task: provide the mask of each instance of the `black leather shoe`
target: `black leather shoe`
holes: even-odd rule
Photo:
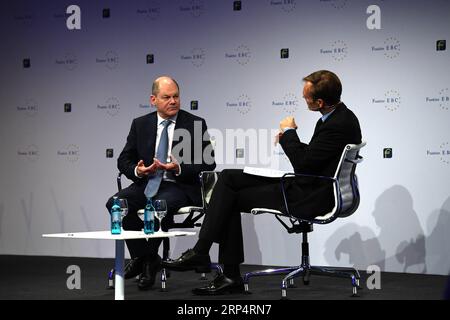
[[[137,285],[140,290],[148,290],[154,285],[157,272],[161,269],[161,259],[158,254],[156,258],[157,259],[155,259],[151,261],[147,259],[144,261],[142,274],[141,274]]]
[[[208,296],[236,293],[244,293],[244,286],[243,281],[241,277],[234,279],[229,278],[222,274],[218,274],[214,280],[204,287],[196,288],[192,290],[193,294],[198,295],[210,295]]]
[[[144,260],[143,257],[137,257],[132,259],[127,263],[127,264],[124,269],[124,277],[125,279],[129,279],[137,276],[141,274]]]
[[[194,270],[198,273],[208,273],[211,271],[210,267],[211,261],[209,255],[205,254],[201,255],[196,253],[193,249],[190,249],[185,252],[178,259],[167,261],[162,261],[162,266],[170,270],[179,271],[185,271]]]

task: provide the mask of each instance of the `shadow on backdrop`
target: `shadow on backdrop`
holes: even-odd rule
[[[426,240],[426,255],[427,269],[432,273],[449,274],[450,270],[450,251],[448,247],[450,243],[450,197],[448,197],[440,209],[433,212],[429,217],[427,222],[428,236]]]
[[[360,270],[365,270],[370,265],[378,265],[382,270],[384,269],[385,251],[382,250],[379,242],[374,233],[370,228],[353,223],[349,223],[337,230],[326,242],[324,255],[327,262],[331,265],[337,265],[341,264],[347,266],[352,266]]]
[[[244,246],[245,258],[245,263],[250,264],[258,264],[258,265],[262,264],[262,254],[261,252],[257,234],[255,228],[255,224],[254,219],[258,217],[253,216],[255,215],[244,213],[246,214],[241,214],[243,235]]]
[[[374,212],[372,214],[379,229],[378,236],[369,227],[363,227],[353,223],[340,228],[330,237],[326,243],[325,257],[330,264],[338,262],[342,259],[342,254],[348,255],[348,263],[353,264],[354,268],[365,269],[369,265],[378,265],[382,271],[402,270],[404,272],[423,273],[427,271],[425,260],[426,253],[424,232],[419,222],[418,216],[413,207],[413,200],[408,190],[403,186],[395,185],[385,191],[376,199]]]
[[[31,222],[33,210],[33,194],[31,191],[30,196],[30,198],[27,206],[26,200],[22,198],[20,201],[22,208],[22,212],[25,222],[26,227],[25,246],[25,253],[30,252],[34,252],[34,247],[32,239],[31,228]]]

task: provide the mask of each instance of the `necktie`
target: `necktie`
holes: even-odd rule
[[[168,127],[172,121],[169,120],[164,120],[162,123],[164,127],[162,131],[158,147],[156,154],[156,158],[163,163],[167,163],[168,145]],[[156,194],[158,190],[163,177],[164,171],[158,170],[154,175],[150,176],[149,180],[145,189],[144,193],[147,198],[151,198]]]

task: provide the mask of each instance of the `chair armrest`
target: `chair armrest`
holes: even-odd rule
[[[274,209],[264,208],[254,208],[252,209],[251,210],[251,214],[256,215],[267,213],[269,213],[277,215],[286,215],[280,211]]]
[[[338,180],[336,178],[332,177],[323,176],[306,174],[294,173],[285,173],[280,179],[281,186],[284,204],[285,205],[286,213],[288,216],[292,216],[291,212],[290,214],[287,198],[286,192],[285,185],[286,178],[293,177],[305,177],[314,178],[331,181],[332,183],[339,184]]]
[[[332,177],[323,176],[315,175],[306,174],[294,173],[285,173],[281,178],[281,180],[283,180],[287,177],[292,177],[296,176],[301,177],[310,177],[315,178],[326,179],[335,181],[336,179]]]
[[[191,206],[186,206],[188,207],[183,207],[178,210],[176,214],[188,214],[198,212],[203,212],[203,207]]]

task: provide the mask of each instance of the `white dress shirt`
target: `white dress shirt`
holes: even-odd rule
[[[167,163],[171,162],[171,158],[170,160],[172,146],[175,127],[176,123],[177,115],[168,119],[171,123],[167,126],[168,134],[168,144]],[[162,124],[166,119],[162,118],[158,113],[157,115],[157,130],[155,148],[154,152],[155,156],[156,156],[162,132],[165,126]],[[175,182],[172,176],[165,171],[163,176],[163,180]],[[137,171],[137,165],[134,170],[135,172],[135,176],[141,178],[143,177],[138,176]],[[177,176],[181,174],[181,168],[178,163],[179,172],[175,174]]]

